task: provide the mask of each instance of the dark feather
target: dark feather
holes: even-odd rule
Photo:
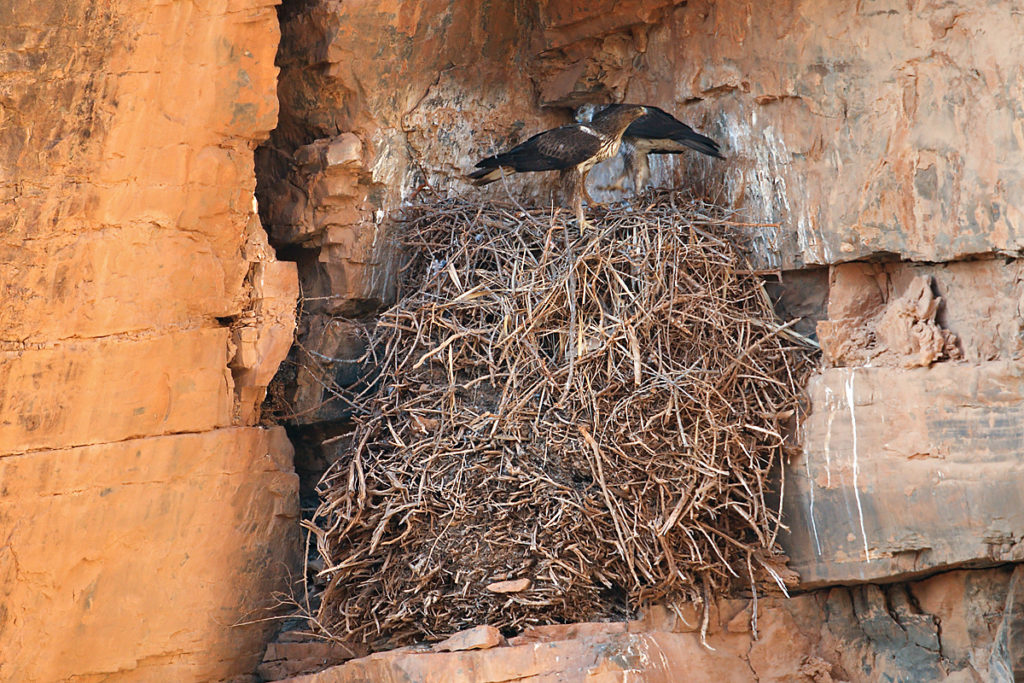
[[[648,113],[648,108],[638,105],[623,105],[587,125],[577,123],[563,126],[537,134],[506,152],[486,158],[476,164],[477,170],[467,175],[477,186],[485,185],[501,178],[503,174],[522,172],[559,170],[560,179],[570,198],[580,230],[588,226],[582,207],[582,198],[586,193],[586,176],[595,164],[616,154],[626,128],[638,118]]]
[[[709,137],[699,134],[690,127],[659,108],[648,106],[649,113],[633,122],[626,130],[623,137],[638,139],[637,150],[653,153],[677,153],[686,148],[717,158],[724,158],[717,143]],[[638,143],[642,140],[647,142]]]
[[[475,165],[479,170],[470,173],[468,177],[475,180],[483,179],[494,169],[505,168],[518,172],[561,170],[575,166],[594,156],[600,148],[601,139],[588,132],[579,124],[569,124],[537,134],[506,152],[483,159]]]

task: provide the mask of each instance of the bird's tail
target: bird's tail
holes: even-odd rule
[[[718,143],[713,140],[690,129],[677,139],[679,143],[687,147],[703,154],[718,158],[725,158],[721,152]]]
[[[470,173],[466,176],[474,185],[481,186],[489,184],[498,180],[504,175],[509,175],[515,172],[511,167],[493,166],[479,169]]]

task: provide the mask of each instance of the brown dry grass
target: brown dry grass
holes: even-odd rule
[[[769,475],[785,451],[784,424],[793,414],[809,351],[775,316],[760,277],[750,271],[738,239],[758,229],[731,221],[726,211],[675,193],[660,193],[608,210],[593,232],[573,236],[551,212],[450,199],[410,209],[402,236],[407,255],[398,303],[383,314],[371,336],[371,364],[380,369],[373,389],[352,398],[361,411],[353,445],[321,481],[322,503],[312,524],[328,580],[317,621],[329,634],[396,644],[438,637],[480,622],[514,630],[530,624],[624,618],[648,601],[696,600],[784,574],[777,550],[778,500]],[[512,593],[493,593],[488,584],[528,578],[530,588]]]

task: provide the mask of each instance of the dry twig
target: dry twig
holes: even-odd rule
[[[328,632],[397,644],[423,638],[434,639],[478,622],[514,629],[530,624],[626,617],[647,600],[701,600],[705,590],[726,591],[753,576],[749,558],[772,557],[779,520],[769,475],[787,444],[782,423],[797,407],[797,382],[809,354],[778,320],[737,243],[743,224],[715,206],[665,193],[611,209],[599,222],[600,230],[565,241],[569,233],[545,212],[451,199],[410,209],[402,237],[407,253],[399,302],[380,317],[371,345],[377,366],[376,389],[350,398],[361,413],[353,441],[321,483],[322,502],[314,523],[328,581],[317,622]],[[511,594],[487,591],[492,582],[529,578],[529,588]]]

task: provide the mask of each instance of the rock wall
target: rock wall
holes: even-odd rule
[[[277,261],[255,212],[253,148],[277,123],[275,54],[279,33],[273,2],[259,0],[169,1],[144,4],[76,0],[64,3],[14,2],[0,8],[0,297],[0,592],[0,678],[7,680],[220,680],[253,672],[271,625],[260,621],[297,560],[297,484],[283,429],[256,427],[265,388],[292,342],[297,281],[295,265]]]
[[[345,225],[362,252],[377,243],[366,224],[380,225],[386,212],[427,182],[432,189],[466,191],[458,178],[478,155],[570,117],[567,108],[586,102],[639,101],[663,105],[721,141],[731,161],[711,167],[703,158],[660,159],[658,181],[689,174],[721,174],[729,200],[746,206],[753,218],[780,225],[765,236],[765,258],[783,267],[837,263],[886,252],[917,261],[943,261],[1020,249],[1021,217],[1012,200],[1024,182],[1016,157],[1021,147],[1019,59],[1011,46],[1024,21],[1010,2],[909,5],[881,0],[845,5],[791,1],[767,5],[738,2],[639,0],[625,3],[548,0],[483,6],[449,0],[350,6],[325,0],[285,4],[281,124],[264,163],[280,177],[298,173],[286,202],[267,201],[271,226],[291,225],[278,239],[295,242],[297,223],[307,225],[300,241],[320,250],[317,224],[294,214],[293,199],[306,208],[323,204],[302,178],[310,153],[294,156],[301,145],[355,135],[358,151],[344,162],[352,171],[344,205],[330,224]],[[543,180],[525,181],[528,193],[543,194]],[[323,264],[340,259],[320,253]]]
[[[1010,46],[1022,19],[1014,3],[894,3],[882,0],[855,4],[690,2],[666,10],[655,24],[595,35],[583,19],[585,7],[555,42],[549,29],[538,64],[553,71],[539,80],[544,103],[573,105],[585,95],[657,103],[705,125],[706,132],[721,139],[730,160],[718,169],[724,196],[764,224],[760,243],[763,264],[784,269],[828,265],[828,282],[808,289],[806,276],[790,278],[810,305],[827,291],[823,318],[808,308],[823,348],[825,369],[809,385],[810,414],[804,421],[801,452],[786,471],[788,535],[782,541],[805,585],[896,580],[952,567],[1018,561],[1024,526],[1017,514],[1022,487],[1021,368],[1020,213],[1015,201],[1022,182],[1019,112],[1024,108],[1024,60]],[[661,178],[688,181],[702,169],[676,160],[661,167]],[[611,48],[625,45],[626,59]]]
[[[1023,570],[1005,568],[981,572],[957,571],[924,581],[886,588],[870,585],[854,588],[838,588],[788,599],[718,600],[705,627],[698,609],[683,609],[675,613],[656,608],[641,621],[625,623],[595,623],[536,627],[506,641],[495,632],[488,640],[470,630],[434,647],[410,648],[372,655],[312,674],[285,679],[293,683],[355,683],[359,681],[438,683],[596,681],[747,683],[808,683],[898,681],[1010,681],[1024,673],[1021,638],[1024,625]]]
[[[801,450],[787,468],[787,550],[806,587],[892,581],[956,568],[1021,560],[1021,283],[1021,163],[1024,60],[1014,48],[1024,20],[1012,2],[850,3],[635,0],[510,2],[289,0],[281,9],[280,122],[275,88],[278,23],[272,2],[167,0],[144,6],[76,0],[0,6],[0,170],[0,478],[5,492],[0,507],[0,677],[13,680],[222,679],[254,671],[269,624],[253,621],[296,562],[297,482],[282,429],[256,427],[266,386],[291,344],[296,296],[302,291],[301,341],[283,381],[292,424],[343,429],[346,414],[329,390],[352,379],[361,347],[358,325],[338,318],[371,314],[393,296],[395,257],[390,232],[392,214],[418,193],[468,192],[460,177],[476,158],[559,122],[583,102],[640,101],[663,106],[723,143],[726,163],[680,156],[655,162],[655,182],[693,182],[742,208],[757,227],[763,264],[781,270],[787,307],[808,312],[824,349],[824,370],[811,382]],[[842,588],[763,606],[762,633],[800,634],[772,651],[739,634],[732,659],[712,660],[708,668],[769,676],[778,649],[807,654],[805,678],[865,680],[909,666],[923,677],[1019,671],[1018,575],[996,569],[947,573],[922,583]],[[648,624],[649,637],[616,634],[564,651],[602,675],[660,666],[631,656],[652,647],[674,652],[666,672],[708,656],[689,630]],[[482,191],[495,200],[547,198],[551,184],[528,176]],[[274,131],[257,156],[262,219],[289,262],[277,262],[254,206],[253,148]],[[513,659],[561,649],[522,642]],[[592,176],[596,190],[615,180],[612,165]],[[739,609],[711,629],[740,629]],[[971,615],[972,599],[990,611]]]
[[[1024,61],[1011,46],[1023,20],[1011,2],[967,3],[772,3],[636,0],[630,3],[549,1],[482,6],[453,0],[354,5],[321,0],[286,4],[282,13],[282,123],[258,158],[271,237],[296,253],[307,301],[288,389],[294,424],[342,424],[348,415],[334,388],[352,382],[363,347],[358,326],[339,318],[369,314],[392,296],[393,248],[389,247],[389,217],[415,194],[477,192],[460,178],[479,156],[571,116],[572,108],[585,102],[630,101],[659,104],[722,142],[727,161],[669,155],[654,162],[654,182],[695,184],[740,207],[753,224],[763,266],[782,269],[782,302],[805,319],[800,329],[821,339],[826,368],[812,383],[802,454],[791,464],[788,508],[795,528],[784,544],[812,582],[894,578],[953,566],[1015,560],[1023,529],[1011,510],[1023,434],[1012,421],[1022,396],[1018,378],[1022,336],[1019,213],[1012,198],[1024,191],[1018,113],[1024,110]],[[551,185],[539,173],[482,190],[497,201],[542,199]],[[938,475],[949,500],[965,501],[942,516],[913,497],[935,490]],[[593,190],[612,185],[618,168],[612,162],[591,174]],[[999,472],[1009,493],[992,496],[984,483]],[[986,444],[988,474],[981,475],[977,444]],[[953,538],[969,528],[975,540]]]
[[[473,3],[443,0],[348,3],[335,0],[284,3],[281,13],[281,122],[257,158],[262,179],[259,192],[268,229],[276,243],[298,246],[305,295],[310,299],[307,310],[353,315],[372,310],[390,297],[393,289],[393,247],[388,240],[389,214],[411,196],[462,172],[467,146],[489,138],[495,146],[505,144],[524,128],[525,122],[514,123],[513,117],[526,111],[543,123],[555,123],[559,116],[538,112],[522,61],[529,52],[529,29],[538,22],[533,2]]]
[[[764,264],[785,269],[819,264],[829,266],[828,281],[817,284],[791,270],[784,274],[808,305],[825,296],[825,312],[805,304],[823,348],[825,368],[808,386],[810,409],[801,433],[802,451],[786,471],[786,517],[792,531],[782,541],[806,587],[866,581],[894,581],[953,567],[1019,561],[1024,522],[1017,514],[1024,488],[1021,381],[1020,209],[1016,206],[1022,179],[1020,123],[1024,61],[1010,46],[1022,19],[1013,3],[894,3],[882,0],[855,4],[690,2],[670,10],[639,39],[633,27],[633,59],[610,59],[609,45],[623,45],[624,32],[591,36],[583,22],[571,49],[540,54],[539,61],[583,74],[580,78],[542,81],[547,103],[574,103],[581,91],[661,104],[707,124],[708,133],[723,140],[730,159],[720,171],[725,197],[746,209],[752,219],[769,224],[760,242]],[[684,163],[661,166],[661,179],[686,179]]]
[[[1014,48],[1024,20],[1013,2],[909,3],[874,0],[852,3],[635,0],[478,3],[437,0],[356,4],[309,0],[282,7],[282,123],[258,155],[261,201],[272,238],[298,260],[306,313],[286,383],[292,423],[316,437],[341,432],[348,413],[331,388],[353,382],[363,350],[358,319],[389,301],[395,263],[389,243],[390,217],[418,193],[480,192],[497,201],[547,199],[551,184],[541,176],[518,178],[482,190],[470,189],[460,178],[478,157],[569,118],[578,104],[628,100],[660,105],[721,142],[727,161],[671,155],[653,161],[654,183],[690,183],[740,208],[752,224],[763,266],[780,271],[776,292],[783,315],[805,316],[796,329],[821,341],[824,367],[810,382],[799,448],[786,469],[786,548],[806,590],[835,584],[892,583],[941,571],[1021,561],[1021,515],[1022,305],[1020,252],[1024,239],[1020,208],[1024,57]],[[951,572],[924,583],[816,592],[807,624],[822,627],[821,607],[840,594],[864,618],[828,643],[840,653],[873,651],[876,669],[841,663],[825,651],[801,649],[833,667],[805,675],[812,680],[876,680],[880,670],[899,678],[899,650],[922,664],[920,680],[955,674],[968,658],[978,674],[1001,680],[989,650],[935,643],[973,618],[970,634],[1018,632],[991,625],[1013,610],[995,598],[988,617],[956,615],[957,585],[980,586],[1005,570]],[[620,168],[613,161],[591,174],[592,192],[608,199]],[[914,626],[883,624],[894,600],[911,610]],[[413,653],[405,664],[364,664],[381,676],[416,670]],[[1021,648],[993,635],[994,648],[1008,647],[1011,672]],[[496,661],[484,657],[457,662],[481,673]],[[853,647],[850,634],[859,628],[871,645]],[[541,667],[528,674],[540,680],[551,672]],[[307,457],[331,460],[329,448]],[[591,662],[602,673],[622,670]]]

